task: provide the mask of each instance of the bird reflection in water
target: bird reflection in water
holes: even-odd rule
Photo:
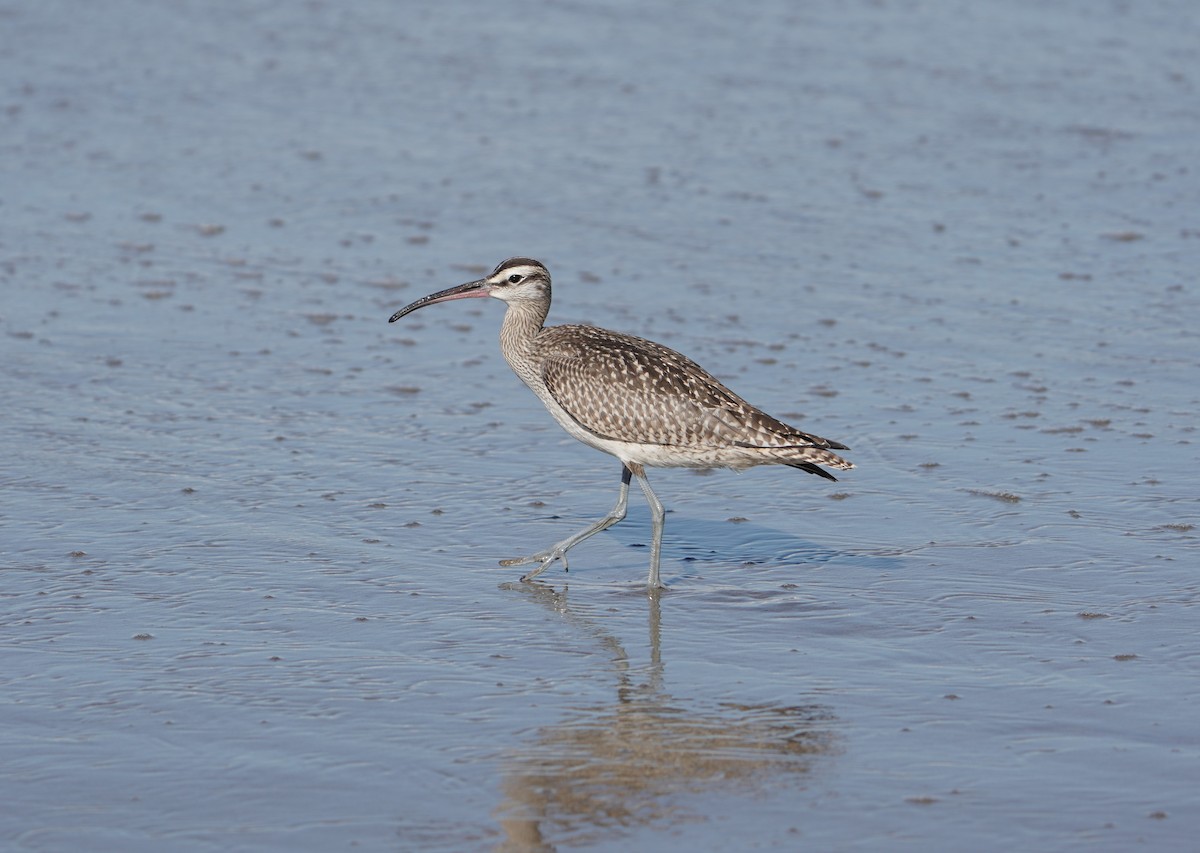
[[[505,584],[559,614],[609,652],[616,691],[614,702],[575,709],[562,721],[539,729],[534,739],[505,758],[503,791],[505,799],[495,812],[504,838],[499,851],[551,850],[557,845],[577,845],[612,839],[640,827],[666,827],[704,818],[689,807],[687,795],[711,791],[746,794],[790,784],[800,787],[820,757],[836,752],[835,718],[828,706],[699,702],[672,696],[664,690],[660,638],[660,604],[658,590],[649,594],[650,663],[634,667],[619,639],[592,620],[567,605],[567,592],[540,585]]]

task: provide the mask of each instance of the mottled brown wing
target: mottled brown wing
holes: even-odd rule
[[[635,443],[698,447],[741,445],[774,447],[811,445],[825,446],[824,440],[800,432],[752,407],[687,357],[654,342],[589,326],[562,326],[546,329],[538,341],[543,380],[551,396],[582,426],[600,437]]]

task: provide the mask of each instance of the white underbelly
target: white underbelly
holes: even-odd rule
[[[720,467],[740,469],[762,464],[740,448],[697,448],[627,442],[601,437],[583,428],[551,398],[545,401],[547,408],[566,432],[586,445],[616,457],[624,463],[633,463],[648,467],[716,468]]]
[[[699,448],[629,442],[601,437],[587,430],[566,412],[540,382],[536,374],[527,378],[514,365],[514,371],[541,400],[549,412],[568,434],[589,446],[616,457],[624,463],[632,463],[648,467],[724,468],[743,469],[771,461],[736,447]]]

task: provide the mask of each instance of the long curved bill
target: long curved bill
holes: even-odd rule
[[[463,299],[485,297],[491,293],[491,287],[486,279],[480,279],[440,291],[426,296],[410,304],[394,313],[389,320],[389,323],[395,322],[406,315],[425,306],[441,302]]]

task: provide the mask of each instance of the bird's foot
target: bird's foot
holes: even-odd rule
[[[532,555],[514,558],[500,560],[498,564],[505,567],[521,565],[527,565],[533,563],[546,563],[548,560],[552,562],[555,556],[552,552],[548,551]]]
[[[568,571],[567,550],[556,546],[536,554],[523,557],[501,560],[500,565],[505,567],[538,563],[538,567],[524,575],[520,580],[525,581],[531,580],[546,570],[557,560],[562,560],[564,571]]]

